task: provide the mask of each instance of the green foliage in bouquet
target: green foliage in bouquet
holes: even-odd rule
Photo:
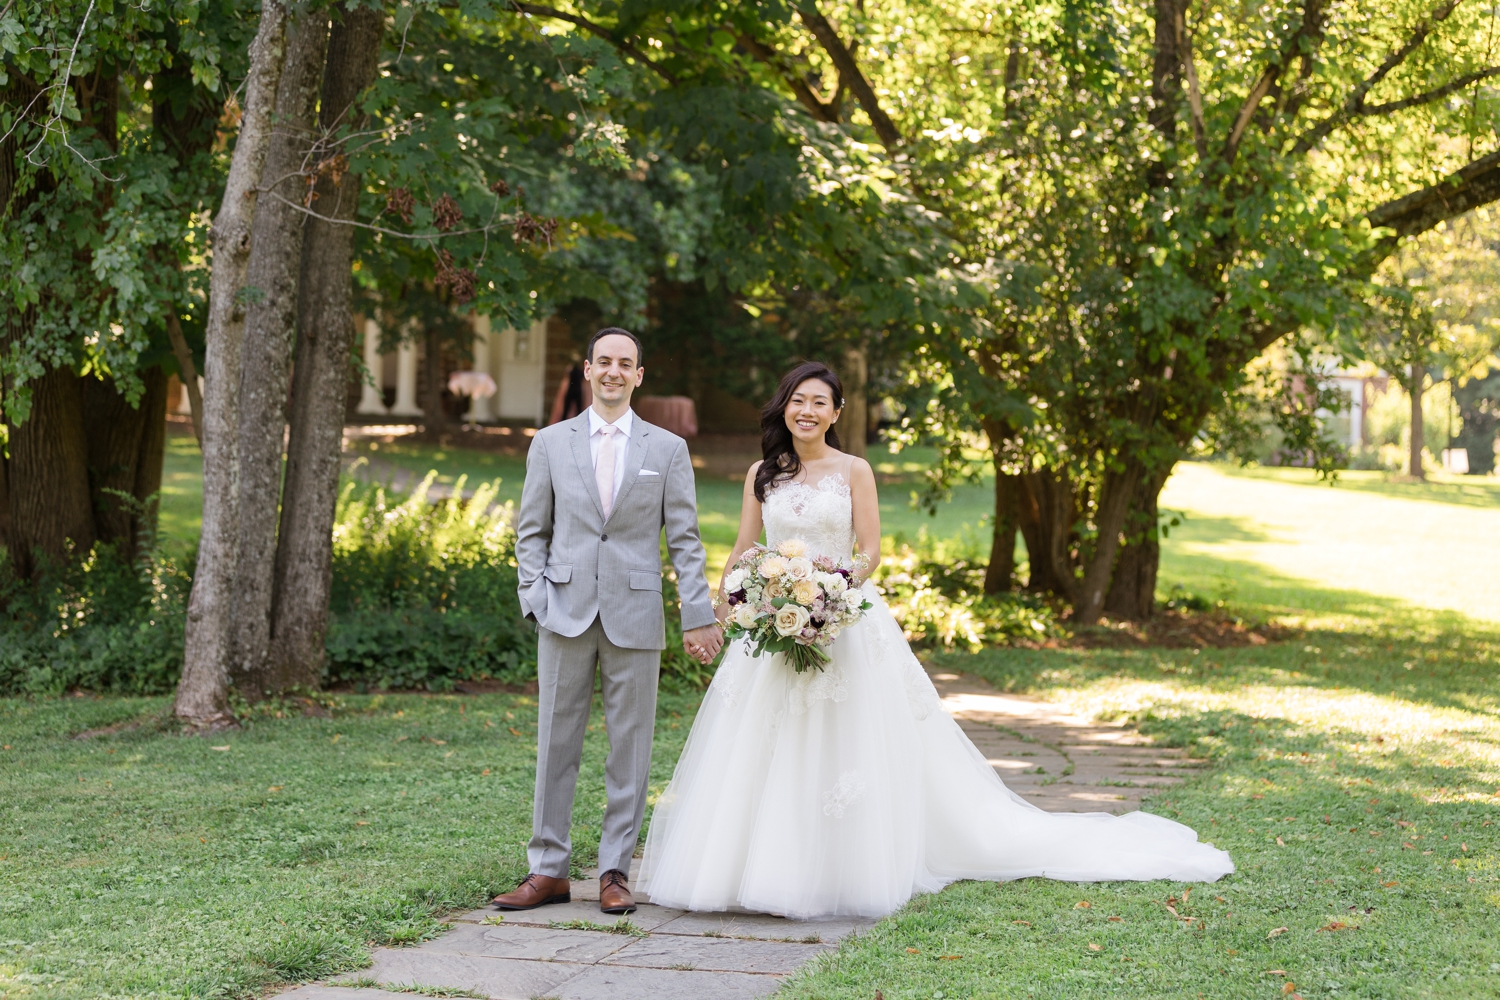
[[[943,559],[904,546],[892,557],[884,558],[872,578],[909,641],[918,644],[976,650],[987,644],[1001,645],[1018,641],[1038,641],[1067,635],[1058,620],[1055,610],[1039,597],[1009,593],[986,595],[983,591],[985,565],[965,559]]]

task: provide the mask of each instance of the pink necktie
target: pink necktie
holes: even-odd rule
[[[615,469],[615,450],[614,435],[616,428],[612,425],[606,424],[600,430],[602,437],[596,461],[596,480],[605,521],[609,518],[613,500]]]

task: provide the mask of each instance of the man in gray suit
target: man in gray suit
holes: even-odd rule
[[[705,557],[698,533],[694,476],[685,441],[634,416],[628,403],[643,377],[641,342],[626,330],[607,327],[591,339],[584,371],[592,391],[592,404],[583,414],[540,430],[530,444],[515,545],[522,613],[538,625],[539,723],[533,835],[527,848],[530,873],[515,890],[494,899],[500,910],[519,910],[570,900],[570,819],[597,662],[610,749],[606,765],[607,800],[599,849],[601,909],[608,913],[628,913],[636,908],[627,881],[646,802],[661,651],[665,645],[660,544],[662,529],[677,573],[685,648],[701,662],[710,662],[722,645],[705,574]]]

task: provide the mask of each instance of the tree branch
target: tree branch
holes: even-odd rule
[[[844,44],[833,27],[817,9],[813,0],[804,0],[796,8],[799,16],[828,54],[840,76],[841,81],[847,84],[866,113],[882,143],[890,150],[901,144],[903,137],[880,105],[877,96],[849,50]]]
[[[1425,20],[1418,24],[1404,44],[1387,56],[1378,68],[1354,89],[1339,110],[1300,137],[1293,148],[1293,155],[1300,155],[1308,151],[1333,131],[1351,118],[1365,113],[1365,101],[1370,91],[1406,60],[1409,55],[1422,44],[1435,27],[1447,18],[1463,0],[1447,0]]]
[[[1471,162],[1437,183],[1376,207],[1366,214],[1366,218],[1372,227],[1392,229],[1393,234],[1382,239],[1358,260],[1351,277],[1367,276],[1395,250],[1402,238],[1420,234],[1476,208],[1500,200],[1500,151],[1496,151]],[[1251,342],[1256,355],[1280,338],[1295,331],[1300,325],[1294,315],[1287,312],[1252,325]]]
[[[1177,55],[1185,71],[1188,86],[1189,106],[1196,152],[1201,162],[1207,159],[1207,141],[1202,99],[1192,42],[1192,36],[1186,29],[1186,8],[1185,4],[1177,8],[1175,28]]]
[[[627,55],[641,62],[656,73],[667,83],[675,86],[678,82],[674,75],[649,58],[629,41],[618,37],[608,29],[579,15],[567,13],[551,7],[514,0],[510,0],[510,7],[518,13],[531,14],[561,20],[575,25],[606,41]]]
[[[1437,183],[1379,206],[1368,213],[1366,217],[1372,226],[1393,229],[1394,235],[1381,241],[1377,263],[1391,252],[1400,238],[1419,234],[1475,208],[1500,199],[1500,150],[1471,162]]]
[[[1401,100],[1363,108],[1361,112],[1363,116],[1383,115],[1434,102],[1478,82],[1500,74],[1500,66],[1493,66],[1456,79],[1445,85],[1415,96]]]
[[[790,67],[785,64],[776,50],[726,24],[725,30],[730,32],[739,44],[743,47],[758,61],[770,67],[778,73],[799,101],[815,119],[828,123],[838,123],[837,103],[824,103],[804,80]]]
[[[1233,162],[1246,129],[1252,120],[1260,104],[1278,83],[1289,62],[1300,48],[1304,39],[1314,44],[1322,34],[1321,0],[1310,0],[1304,5],[1302,21],[1279,51],[1273,61],[1266,66],[1237,113],[1229,135],[1220,155],[1226,165]],[[1449,0],[1456,4],[1462,0]]]

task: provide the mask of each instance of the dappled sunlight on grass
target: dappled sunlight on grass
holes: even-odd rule
[[[1170,583],[1178,577],[1174,559],[1199,555],[1326,588],[1361,591],[1432,609],[1450,610],[1491,621],[1500,621],[1500,574],[1494,571],[1500,532],[1500,503],[1482,507],[1389,496],[1261,475],[1234,475],[1225,467],[1182,462],[1162,493],[1163,509],[1187,511],[1187,522],[1172,531],[1164,548],[1163,580]],[[1235,584],[1253,584],[1256,570],[1227,574]],[[1413,488],[1440,491],[1438,486]]]

